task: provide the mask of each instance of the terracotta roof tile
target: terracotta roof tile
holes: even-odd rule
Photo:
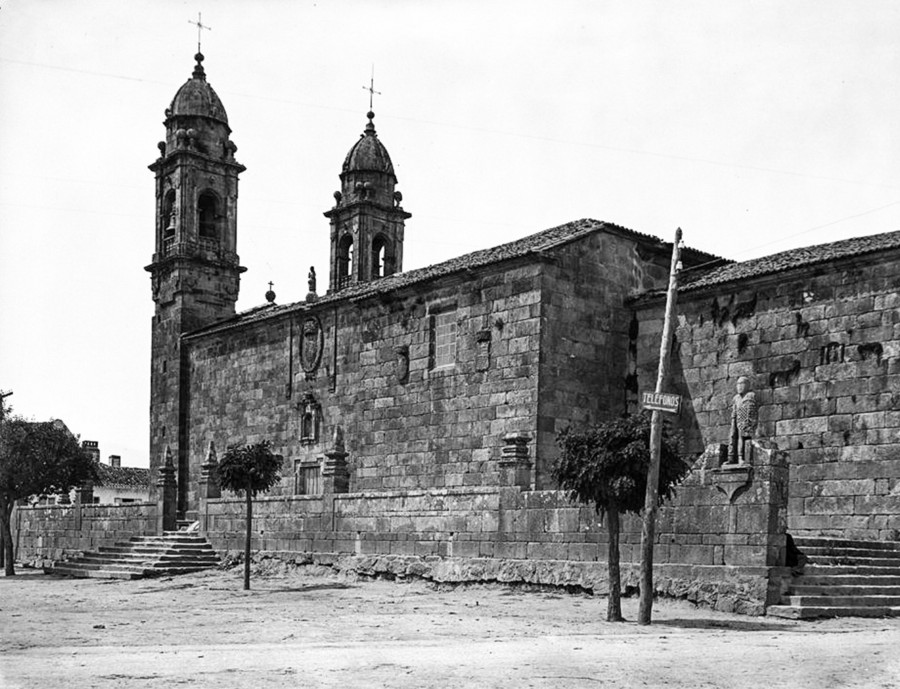
[[[342,301],[363,299],[413,285],[422,282],[528,255],[535,255],[601,230],[631,237],[644,243],[664,247],[671,245],[657,237],[593,219],[582,219],[542,231],[508,243],[463,255],[443,262],[368,282],[354,284],[339,291],[321,296],[314,304],[319,305]],[[272,318],[279,315],[307,309],[312,305],[304,302],[282,305],[263,305],[238,314],[232,318],[194,332],[190,336],[206,334]],[[714,260],[719,258],[707,253],[689,249],[700,260]]]
[[[690,271],[686,271],[681,278],[680,291],[688,291],[719,284],[776,273],[794,268],[822,263],[878,251],[900,248],[900,231],[853,238],[830,243],[794,249],[747,261],[717,267],[705,272],[694,274]]]
[[[145,468],[129,467],[113,467],[103,464],[97,464],[99,478],[98,485],[112,487],[145,488],[149,489],[150,485],[150,470]]]

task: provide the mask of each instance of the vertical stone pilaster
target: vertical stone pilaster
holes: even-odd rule
[[[164,460],[158,471],[157,484],[157,532],[160,536],[166,531],[174,531],[176,527],[177,495],[177,486],[172,453],[170,447],[166,445]]]
[[[504,436],[504,444],[499,462],[501,485],[505,487],[518,487],[524,490],[530,489],[532,482],[532,463],[529,457],[528,444],[532,438],[521,432],[513,432]]]
[[[213,441],[210,441],[205,462],[200,467],[201,471],[199,482],[199,503],[198,518],[200,525],[200,533],[205,536],[208,529],[208,500],[221,497],[221,487],[219,481],[217,455]]]
[[[326,451],[322,469],[323,489],[323,494],[347,493],[349,489],[349,472],[347,462],[348,452],[346,451],[341,426],[336,426],[331,449]]]

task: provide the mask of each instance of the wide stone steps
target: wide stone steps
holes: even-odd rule
[[[802,574],[793,578],[789,589],[778,605],[767,607],[767,615],[796,619],[849,616],[862,617],[900,617],[900,543],[881,541],[864,541],[851,539],[795,538],[795,544],[809,558]]]
[[[208,542],[200,536],[178,532],[167,532],[161,537],[134,537],[127,542],[119,542],[112,546],[101,547],[95,552],[86,552],[74,559],[56,562],[44,569],[45,573],[59,574],[73,577],[88,578],[134,579],[153,576],[167,576],[193,572],[219,565],[219,558]]]

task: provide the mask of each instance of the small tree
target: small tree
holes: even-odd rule
[[[577,432],[567,429],[558,434],[557,441],[561,453],[551,472],[561,488],[569,493],[571,499],[594,506],[598,514],[606,520],[608,533],[608,570],[609,590],[607,621],[623,621],[621,610],[621,585],[619,561],[620,513],[639,513],[644,506],[649,458],[650,420],[647,415],[639,414],[610,421],[583,432]],[[659,482],[659,504],[674,494],[674,487],[688,472],[689,466],[678,457],[678,440],[664,430],[663,436]]]
[[[268,492],[280,479],[280,471],[282,464],[282,458],[272,453],[269,441],[265,440],[251,445],[233,445],[228,448],[221,461],[218,469],[221,486],[237,494],[246,496],[246,530],[244,562],[244,590],[250,590],[250,558],[252,523],[252,500],[259,492]]]
[[[14,553],[10,522],[13,507],[17,501],[31,496],[68,493],[72,488],[84,482],[97,480],[97,469],[91,456],[80,447],[77,438],[71,434],[62,422],[33,422],[17,417],[2,420],[0,427],[0,530],[4,554],[4,568],[7,576],[14,575]]]

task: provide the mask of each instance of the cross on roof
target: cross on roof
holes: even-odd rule
[[[268,284],[270,291],[273,288],[274,284],[271,280]]]
[[[198,36],[198,53],[202,52],[201,51],[201,32],[203,29],[212,31],[210,26],[202,24],[202,17],[200,12],[198,12],[198,19],[196,22],[188,19],[188,22],[197,26]]]
[[[374,90],[374,64],[372,67],[372,73],[369,86],[362,86],[363,89],[369,91],[370,99],[370,103],[369,108],[370,112],[373,108],[373,95],[375,94],[382,95],[382,93]]]

